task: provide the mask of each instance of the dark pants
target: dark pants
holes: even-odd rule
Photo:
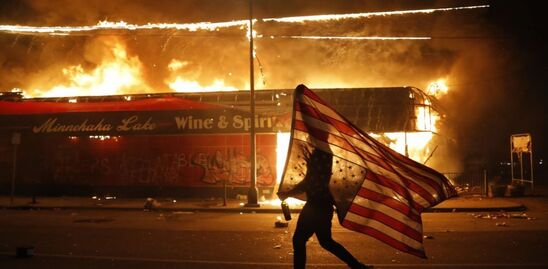
[[[332,225],[333,209],[324,207],[316,207],[312,205],[305,204],[299,216],[296,229],[293,237],[294,259],[294,268],[303,269],[305,268],[306,260],[306,244],[309,238],[314,234],[315,234],[321,246],[339,258],[351,267],[356,267],[359,263],[344,247],[332,239],[331,229]]]

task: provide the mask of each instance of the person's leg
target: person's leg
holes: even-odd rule
[[[319,223],[317,223],[316,230],[316,235],[321,246],[333,254],[352,268],[362,268],[358,266],[362,265],[352,254],[341,245],[332,238],[331,227],[331,223],[332,219],[326,218]]]
[[[309,238],[313,235],[314,231],[314,224],[308,211],[305,206],[299,216],[299,217],[293,238],[294,260],[294,269],[304,269],[306,262],[306,244]]]

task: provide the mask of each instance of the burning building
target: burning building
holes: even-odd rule
[[[249,93],[241,91],[221,92],[175,93],[39,98],[21,98],[14,94],[4,94],[0,105],[1,167],[2,190],[9,190],[14,166],[18,193],[45,195],[99,195],[112,194],[120,196],[212,196],[221,194],[226,187],[231,194],[245,193],[250,183],[249,132],[251,124],[255,124],[257,135],[257,185],[262,195],[270,197],[284,165],[292,114],[292,90],[261,90],[256,93],[256,117],[252,122],[249,112]],[[427,153],[419,140],[429,140],[437,113],[432,101],[436,100],[413,87],[317,89],[317,93],[333,104],[335,108],[363,129],[376,135],[378,139],[396,148],[402,142],[404,153],[423,161]]]
[[[219,22],[165,23],[135,23],[101,21],[97,24],[80,26],[38,26],[0,25],[0,45],[13,52],[1,59],[6,75],[0,87],[23,89],[23,98],[13,93],[3,93],[0,111],[0,176],[2,190],[9,190],[12,167],[16,167],[17,193],[28,193],[38,189],[45,194],[86,194],[110,192],[129,195],[216,194],[224,184],[234,193],[245,191],[250,181],[249,128],[254,123],[257,130],[257,185],[265,195],[271,194],[283,167],[290,125],[292,90],[266,90],[291,88],[300,83],[306,84],[358,126],[394,149],[420,162],[432,164],[439,152],[432,142],[438,135],[437,122],[441,114],[435,98],[443,83],[425,92],[413,87],[394,87],[390,85],[416,84],[449,74],[450,67],[432,68],[437,63],[450,63],[451,55],[445,47],[431,49],[428,35],[384,36],[373,27],[365,27],[362,21],[399,27],[399,19],[429,22],[445,13],[458,14],[478,12],[488,6],[463,7],[271,18]],[[256,118],[250,119],[250,99],[248,77],[250,57],[255,66],[250,69],[257,71]],[[363,85],[379,85],[383,88],[357,88]],[[341,30],[324,33],[324,29]],[[207,39],[222,42],[203,42]]]

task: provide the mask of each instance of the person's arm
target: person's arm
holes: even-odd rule
[[[288,198],[288,197],[295,196],[304,192],[305,192],[305,188],[306,184],[305,181],[307,180],[302,180],[302,181],[297,184],[296,184],[294,188],[288,191],[279,191],[277,194],[280,199],[282,201]]]

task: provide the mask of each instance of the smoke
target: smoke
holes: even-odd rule
[[[2,11],[2,21],[9,24],[20,23],[34,25],[90,25],[102,20],[117,21],[124,21],[139,24],[151,22],[171,22],[175,23],[183,21],[189,22],[198,21],[208,21],[212,20],[223,21],[244,16],[247,12],[247,1],[235,0],[210,0],[206,1],[194,0],[189,0],[173,2],[172,0],[120,0],[114,1],[92,0],[58,0],[54,3],[46,1],[34,0],[13,0],[1,2],[0,7]]]
[[[391,16],[300,24],[265,22],[260,21],[253,27],[264,37],[255,39],[257,57],[255,61],[256,87],[266,89],[293,88],[302,82],[312,88],[335,87],[373,87],[414,86],[424,90],[430,82],[445,77],[450,88],[449,93],[440,100],[445,113],[441,134],[436,139],[439,146],[428,164],[455,170],[481,152],[505,152],[507,135],[514,130],[505,127],[498,114],[505,109],[505,104],[511,96],[509,88],[520,84],[504,75],[523,71],[523,64],[516,64],[512,51],[517,45],[505,39],[489,38],[506,35],[496,25],[496,9],[491,10],[469,10],[441,13]],[[243,90],[249,87],[249,46],[245,30],[237,27],[211,32],[163,31],[102,33],[78,36],[40,36],[0,35],[0,49],[10,52],[0,55],[0,90],[46,88],[69,83],[63,73],[64,68],[79,65],[89,73],[112,56],[108,46],[115,42],[126,47],[127,59],[138,59],[139,75],[144,83],[127,90],[131,92],[170,92],[169,82],[177,77],[198,82],[202,85],[211,85],[217,80],[222,80],[227,85]],[[248,14],[247,1],[105,1],[93,0],[83,1],[59,0],[53,5],[46,1],[17,1],[1,5],[12,12],[2,12],[0,24],[49,25],[92,25],[102,20],[121,21],[138,24],[153,22],[174,22],[225,21],[245,19]],[[299,2],[266,1],[256,2],[254,10],[258,18],[372,11],[451,6],[440,1],[397,2],[393,3],[364,1],[317,1],[314,7]],[[290,35],[327,36],[433,36],[433,40],[391,41],[299,40],[268,37]],[[167,67],[174,61],[186,62],[184,67],[174,70]],[[496,135],[492,129],[504,127],[505,135]]]
[[[292,88],[301,82],[313,87],[376,87],[409,85],[425,89],[429,82],[447,74],[455,62],[459,52],[447,47],[440,47],[430,41],[334,41],[271,39],[267,36],[301,35],[320,36],[428,36],[443,14],[426,14],[380,17],[340,21],[314,22],[303,24],[266,23],[260,22],[255,25],[256,31],[265,37],[256,39],[256,73],[259,77],[258,88]],[[167,91],[166,79],[174,74],[166,68],[173,59],[190,63],[181,75],[207,85],[219,78],[227,84],[240,89],[248,88],[248,44],[245,38],[245,29],[233,28],[214,32],[201,32],[167,31],[134,34],[130,32],[117,37],[127,48],[130,55],[139,57],[143,67],[143,76],[153,91]],[[25,19],[26,24],[53,25],[92,25],[101,20],[117,21],[122,20],[132,23],[163,22],[216,21],[246,18],[246,1],[184,1],[175,7],[172,1],[60,1],[55,6],[42,1],[25,1],[30,14],[46,14]],[[92,67],[102,60],[103,50],[91,51],[86,43],[104,39],[100,36],[65,37],[51,36],[3,36],[2,46],[5,50],[21,52],[1,60],[3,65],[13,65],[13,69],[8,68],[12,81],[0,81],[0,88],[5,89],[16,87],[24,88],[31,80],[42,86],[64,67],[77,64]],[[289,7],[268,1],[256,6],[258,16],[283,14],[300,15],[311,10],[301,4],[293,3]],[[317,10],[349,11],[361,4],[361,8],[367,7],[377,11],[381,5],[376,3],[366,5],[358,1],[352,1],[347,5],[322,2]],[[224,12],[223,7],[228,7],[238,11]],[[21,76],[19,69],[32,70]],[[465,16],[467,12],[457,12]]]

